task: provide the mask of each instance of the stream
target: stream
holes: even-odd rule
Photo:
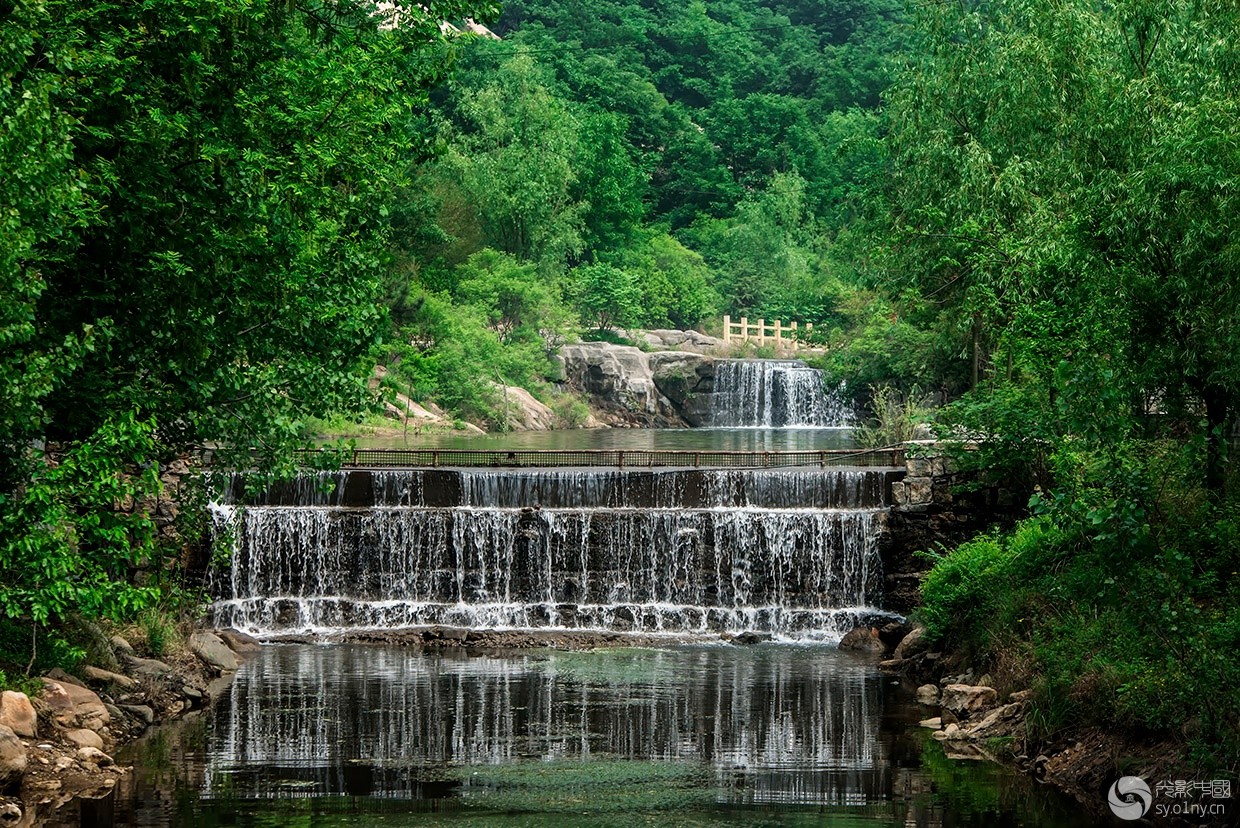
[[[1089,825],[1071,802],[993,764],[952,760],[916,721],[931,713],[868,659],[824,646],[766,644],[750,647],[720,645],[568,652],[425,653],[393,646],[329,645],[270,645],[245,665],[209,712],[153,732],[118,758],[136,766],[108,798],[76,801],[45,817],[47,825],[120,826],[483,826],[894,826],[1060,827]]]

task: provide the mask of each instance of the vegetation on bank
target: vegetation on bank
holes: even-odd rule
[[[394,210],[410,187],[411,170],[430,156],[420,118],[430,88],[443,79],[453,47],[440,35],[439,20],[493,13],[486,3],[433,2],[425,16],[405,14],[397,27],[377,27],[371,7],[344,2],[230,4],[206,0],[120,4],[66,0],[13,0],[0,13],[0,432],[0,666],[9,675],[52,660],[71,664],[83,649],[70,624],[75,618],[131,620],[166,603],[172,586],[162,576],[182,553],[157,533],[149,505],[163,485],[159,471],[175,457],[211,444],[228,460],[292,467],[290,448],[304,440],[303,421],[364,405],[373,345],[386,319],[380,288],[396,259]]]
[[[925,583],[922,616],[934,636],[986,663],[1003,682],[1037,690],[1034,726],[1046,740],[1091,725],[1140,741],[1151,737],[1181,742],[1201,769],[1236,771],[1240,754],[1240,486],[1233,454],[1240,403],[1240,281],[1236,277],[1240,141],[1236,117],[1240,46],[1218,32],[1240,32],[1240,12],[1224,3],[1039,3],[1011,0],[974,9],[951,6],[924,12],[919,57],[890,93],[891,142],[897,163],[888,214],[905,246],[892,249],[894,262],[919,260],[909,287],[934,300],[972,337],[967,360],[974,389],[939,414],[943,434],[975,444],[960,459],[990,477],[1023,483],[1032,493],[1029,517],[1010,532],[977,539],[942,555]]]

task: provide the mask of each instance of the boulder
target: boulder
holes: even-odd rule
[[[933,705],[939,703],[940,693],[938,686],[931,684],[924,684],[917,688],[917,699],[919,703],[927,705]]]
[[[944,710],[949,711],[963,721],[993,708],[997,705],[998,699],[996,691],[990,687],[960,684],[950,684],[943,688],[941,699],[941,704]]]
[[[969,734],[972,738],[980,740],[1011,736],[1024,730],[1024,704],[1016,702],[995,709],[991,711],[975,725],[969,726]]]
[[[526,389],[516,386],[509,386],[492,383],[506,413],[504,422],[509,430],[524,431],[541,431],[552,430],[560,425],[560,418],[552,409],[532,396]]]
[[[126,656],[125,661],[130,671],[139,676],[155,678],[169,674],[174,672],[172,667],[161,661],[133,656]]]
[[[93,747],[102,750],[103,746],[103,741],[99,734],[89,729],[75,729],[66,731],[64,735],[67,740],[78,748],[89,747]]]
[[[81,747],[76,754],[78,760],[84,763],[93,764],[101,767],[108,766],[113,764],[113,759],[101,750],[96,747]]]
[[[235,671],[239,666],[236,654],[215,634],[203,631],[199,631],[190,635],[187,642],[190,649],[201,660],[219,673]]]
[[[601,409],[621,415],[624,419],[653,424],[669,421],[674,414],[674,408],[655,386],[647,354],[634,347],[601,342],[585,342],[562,346],[556,358],[564,380],[590,395],[594,404]]]
[[[155,714],[151,707],[144,705],[120,705],[120,709],[128,715],[140,721],[145,725],[149,726],[155,723]]]
[[[774,636],[770,633],[754,631],[745,631],[735,636],[730,642],[736,645],[749,646],[772,641]]]
[[[14,732],[6,726],[0,725],[0,791],[16,788],[19,784],[27,768],[27,755],[25,746]]]
[[[54,668],[46,674],[46,678],[51,679],[65,685],[70,685],[82,687],[86,687],[86,683],[82,679],[72,675],[59,668]]]
[[[838,645],[840,650],[845,651],[876,653],[881,653],[886,650],[881,640],[877,629],[869,627],[858,627],[845,634]]]
[[[66,727],[82,726],[96,731],[109,723],[111,717],[104,704],[97,694],[87,688],[44,678],[44,690],[40,697],[40,701],[51,710],[57,723]]]
[[[262,646],[258,639],[234,629],[226,629],[215,632],[223,642],[238,655],[249,655],[261,651]]]
[[[112,646],[118,654],[131,656],[136,654],[134,649],[128,640],[118,635],[114,635],[109,639]]]
[[[124,690],[130,690],[136,688],[137,684],[132,678],[121,674],[91,666],[86,666],[83,670],[83,674],[88,681],[105,685],[114,685]]]
[[[929,643],[926,638],[926,631],[924,627],[916,626],[902,639],[893,654],[893,659],[901,660],[911,658],[929,650]]]
[[[654,384],[661,394],[669,400],[688,424],[695,427],[710,425],[716,368],[715,360],[698,354],[679,351],[651,353],[648,358]]]
[[[919,721],[919,726],[922,727],[937,730],[943,728],[943,723],[940,717],[931,718]]]
[[[30,699],[23,693],[12,691],[4,691],[0,696],[0,726],[9,727],[18,737],[33,738],[37,736],[37,716]]]
[[[637,333],[629,338],[639,338],[653,348],[672,349],[697,353],[721,353],[728,349],[723,340],[697,331],[687,330],[656,329]]]
[[[878,628],[879,636],[889,651],[893,652],[903,640],[913,629],[912,625],[905,621],[891,621]]]

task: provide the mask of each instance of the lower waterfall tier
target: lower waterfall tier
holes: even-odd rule
[[[875,536],[883,514],[880,510],[710,509],[478,509],[235,507],[216,506],[216,537],[230,545],[231,564],[213,575],[214,623],[264,634],[433,625],[503,628],[561,628],[678,632],[763,631],[781,635],[838,634],[881,598],[881,574]]]

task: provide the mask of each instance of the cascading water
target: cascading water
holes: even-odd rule
[[[798,360],[734,360],[719,363],[716,372],[710,425],[718,428],[759,427],[771,428],[794,427],[846,427],[853,423],[852,412],[840,394],[825,388],[822,371],[810,368]]]
[[[887,471],[870,469],[724,470],[561,470],[530,471],[446,470],[356,471],[322,475],[251,495],[235,490],[214,507],[218,542],[228,544],[231,564],[213,577],[214,623],[263,634],[438,625],[498,628],[595,629],[679,633],[762,631],[784,636],[832,638],[855,625],[881,597],[881,572],[875,537],[882,518]]]

